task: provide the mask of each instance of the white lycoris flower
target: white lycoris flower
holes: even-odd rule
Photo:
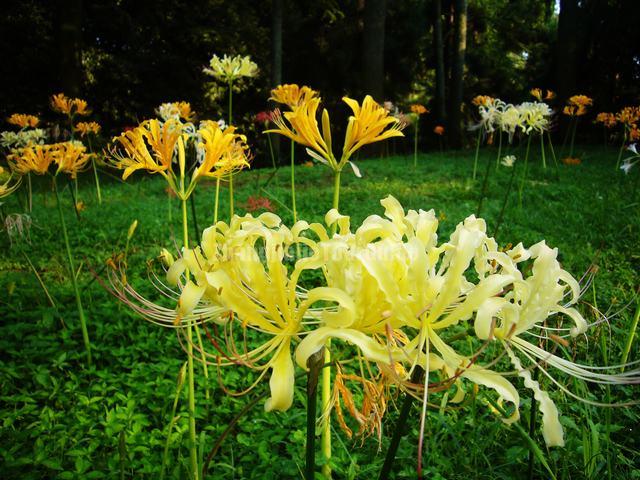
[[[500,125],[500,118],[507,106],[504,102],[499,99],[495,98],[484,104],[478,106],[478,110],[481,118],[480,122],[471,128],[474,129],[482,128],[485,132],[490,133],[494,132]]]
[[[202,69],[205,73],[212,76],[218,80],[227,83],[233,82],[243,77],[251,78],[257,76],[259,70],[257,64],[253,62],[249,56],[241,56],[239,55],[231,57],[226,54],[221,58],[214,54],[210,61],[210,67]]]
[[[218,126],[220,129],[221,130],[225,130],[227,126],[225,120],[223,119],[219,119],[217,122]]]
[[[513,155],[507,155],[505,156],[504,156],[500,164],[506,167],[513,167],[517,158]]]
[[[499,127],[509,135],[509,141],[511,142],[514,134],[518,128],[523,128],[523,124],[524,120],[521,112],[519,108],[511,104],[507,104],[498,118]]]
[[[180,111],[176,104],[172,102],[162,103],[159,107],[157,107],[155,111],[158,116],[164,121],[171,119],[180,120]]]
[[[26,147],[29,144],[44,144],[47,138],[46,132],[44,129],[36,128],[34,129],[26,130],[22,130],[18,132],[4,131],[0,133],[0,145],[10,149],[14,149]]]
[[[639,154],[637,150],[637,144],[635,143],[628,145],[627,150],[628,150],[632,152],[636,155],[640,155]]]
[[[525,134],[529,134],[532,130],[540,134],[549,128],[551,117],[553,115],[553,111],[545,102],[525,102],[517,106],[520,112],[522,120],[522,124],[520,126]]]

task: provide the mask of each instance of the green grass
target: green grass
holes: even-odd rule
[[[90,172],[81,181],[80,196],[87,206],[79,222],[72,211],[68,189],[64,191],[71,240],[76,258],[94,354],[94,368],[84,368],[84,350],[52,194],[44,178],[36,181],[30,241],[0,235],[0,353],[0,477],[10,479],[158,478],[176,387],[176,378],[184,359],[174,333],[143,321],[109,295],[94,279],[89,270],[99,271],[107,258],[124,250],[128,226],[136,219],[140,222],[129,249],[129,281],[149,295],[154,295],[146,277],[146,261],[156,256],[162,246],[173,250],[180,241],[179,207],[173,200],[172,223],[168,222],[168,202],[162,178],[139,175],[127,185],[103,176],[103,205],[97,205]],[[579,166],[560,166],[558,181],[552,164],[544,173],[534,147],[521,208],[517,202],[519,170],[498,237],[499,244],[523,242],[527,246],[542,240],[559,249],[563,267],[579,278],[594,261],[600,269],[595,281],[597,306],[603,311],[618,311],[631,300],[640,280],[640,200],[637,170],[626,176],[614,170],[616,152],[590,148],[577,149],[584,163]],[[358,161],[364,179],[344,173],[341,209],[356,225],[369,215],[383,213],[378,200],[391,193],[407,208],[434,209],[441,219],[439,234],[445,240],[461,220],[476,211],[486,162],[494,162],[494,149],[481,152],[478,181],[471,181],[473,151],[420,155],[418,169],[414,169],[412,156]],[[517,429],[503,425],[482,402],[442,413],[430,411],[428,421],[428,478],[527,478],[528,448]],[[606,411],[578,403],[553,389],[568,439],[566,448],[546,450],[538,431],[534,438],[542,447],[558,479],[607,477],[607,463],[612,467],[607,478],[638,478],[639,438],[634,432],[640,415],[637,407]],[[264,414],[261,402],[238,423],[213,461],[209,478],[299,478],[304,459],[305,415],[304,382],[298,382],[294,406],[285,414]],[[375,439],[349,440],[338,431],[334,438],[334,466],[337,478],[376,478],[397,414],[393,407],[386,418],[381,452]],[[202,456],[206,455],[233,416],[252,398],[268,389],[266,380],[247,397],[228,397],[218,385],[212,368],[212,399],[207,405],[203,378],[198,367],[197,404]],[[598,328],[575,346],[576,359],[591,364],[615,363],[621,356],[635,309],[634,304],[612,320],[610,327]],[[236,176],[236,208],[239,214],[250,195],[270,196],[283,220],[290,224],[289,170],[283,167],[268,181],[271,170],[250,171]],[[299,218],[320,222],[331,204],[332,179],[327,168],[300,166],[296,170]],[[168,478],[187,478],[188,467],[186,394],[184,390],[169,445]],[[493,232],[511,171],[492,167],[482,215]],[[396,478],[415,478],[418,406],[414,404],[408,436],[402,442],[395,467]],[[206,183],[195,191],[199,228],[211,225],[214,185]],[[221,371],[225,385],[234,391],[249,384],[256,374],[240,366]],[[52,308],[22,252],[29,256],[59,307]],[[638,397],[637,388],[611,388],[613,402]],[[19,194],[5,202],[4,214],[22,211]],[[522,390],[522,424],[528,430],[528,393]],[[573,389],[598,399],[605,399],[606,389]],[[221,219],[227,210],[227,190],[222,188]],[[640,359],[638,343],[633,343],[629,359]],[[536,478],[547,476],[543,467],[536,463]],[[593,304],[593,291],[584,299]]]

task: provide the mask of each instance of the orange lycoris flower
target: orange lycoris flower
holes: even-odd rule
[[[7,123],[18,126],[21,128],[29,127],[34,128],[39,124],[39,118],[33,115],[13,113],[10,117],[7,118]]]
[[[101,131],[101,126],[96,122],[78,122],[75,127],[75,130],[80,133],[83,137],[91,133],[98,135],[97,134]]]
[[[595,121],[597,123],[601,123],[607,128],[613,128],[617,124],[617,120],[616,116],[612,113],[605,112],[601,112],[597,114]]]
[[[69,98],[63,93],[52,95],[51,102],[51,107],[56,112],[68,115],[75,115],[75,114],[83,116],[90,114],[90,110],[88,109],[88,105],[86,101],[78,98]]]
[[[444,134],[445,130],[443,126],[439,125],[437,125],[433,130],[435,134],[441,136]]]
[[[410,108],[412,113],[419,115],[429,113],[429,111],[424,105],[420,104],[412,104]]]
[[[472,104],[478,106],[486,106],[490,104],[494,99],[493,97],[486,95],[478,95],[472,99]]]
[[[562,160],[563,164],[573,166],[579,165],[581,164],[581,160],[579,158],[571,157],[567,157],[563,159]]]

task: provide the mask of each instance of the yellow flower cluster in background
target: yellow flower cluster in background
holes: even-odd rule
[[[472,99],[472,104],[476,106],[487,106],[492,103],[495,99],[493,97],[486,95],[478,95]]]
[[[546,90],[546,92],[543,97],[543,93],[542,89],[538,88],[533,88],[530,92],[530,94],[540,102],[544,100],[547,101],[553,100],[556,96],[554,92],[550,90]]]
[[[417,115],[421,115],[429,113],[428,109],[425,106],[421,104],[412,104],[410,107],[411,112]]]
[[[319,97],[319,93],[309,87],[305,86],[300,87],[296,84],[283,84],[272,90],[269,99],[281,104],[286,105],[290,108],[293,109],[312,99]]]
[[[40,121],[38,117],[33,115],[13,113],[8,119],[7,117],[7,122],[13,125],[19,126],[21,128],[25,128],[29,127],[34,128],[38,125]]]
[[[7,157],[11,170],[20,175],[25,175],[31,173],[39,175],[43,175],[50,172],[50,165],[57,165],[57,170],[52,174],[56,175],[60,172],[68,173],[74,179],[78,173],[86,168],[91,156],[86,153],[86,149],[80,142],[59,142],[61,143],[39,145],[31,144],[17,150]]]

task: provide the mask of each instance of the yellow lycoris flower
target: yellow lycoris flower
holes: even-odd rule
[[[210,61],[210,68],[204,68],[204,72],[223,82],[228,83],[233,82],[243,77],[251,78],[257,76],[259,70],[257,64],[251,61],[250,56],[242,56],[238,55],[232,57],[225,55],[221,58],[214,54]]]
[[[355,173],[359,175],[357,168],[349,159],[358,149],[366,145],[394,137],[404,136],[401,130],[404,126],[401,122],[373,100],[371,96],[366,96],[361,105],[356,101],[347,97],[343,97],[343,101],[352,109],[353,115],[349,117],[341,159],[337,161],[332,150],[332,141],[329,115],[327,110],[323,108],[322,117],[322,134],[316,117],[321,98],[312,98],[282,115],[277,109],[274,113],[273,123],[278,127],[264,133],[278,133],[308,147],[307,152],[315,159],[330,166],[336,172],[341,172],[347,163],[351,163]]]
[[[12,174],[7,172],[4,168],[0,166],[0,198],[6,197],[15,191],[20,185],[21,181],[21,177],[18,176],[12,185],[11,182],[13,178]]]
[[[79,142],[64,142],[52,145],[54,159],[58,166],[56,174],[59,172],[63,172],[68,174],[75,179],[78,173],[86,168],[91,157],[90,155],[86,153],[86,147]]]
[[[229,224],[219,222],[204,232],[201,246],[183,251],[182,257],[171,264],[167,277],[170,284],[178,284],[187,268],[194,278],[182,284],[177,319],[192,318],[194,314],[224,326],[228,365],[244,364],[261,372],[256,384],[270,370],[271,397],[264,406],[268,410],[286,410],[293,404],[294,370],[292,355],[303,370],[309,358],[333,339],[332,346],[359,358],[358,364],[368,363],[366,371],[377,370],[393,384],[416,388],[408,381],[412,370],[419,365],[427,372],[424,387],[437,392],[456,387],[450,401],[459,403],[464,397],[464,380],[493,389],[501,400],[513,404],[514,412],[507,422],[518,419],[519,395],[510,372],[501,370],[498,361],[504,354],[526,386],[533,391],[543,417],[542,428],[547,446],[564,444],[558,409],[529,372],[538,367],[547,377],[546,364],[583,380],[608,383],[638,382],[638,371],[623,375],[608,375],[596,367],[585,367],[559,357],[538,346],[540,337],[552,341],[553,337],[578,336],[587,330],[587,323],[574,307],[582,291],[574,278],[560,267],[556,250],[541,242],[528,249],[519,244],[511,250],[501,251],[494,239],[487,235],[485,221],[471,216],[458,225],[448,241],[438,244],[438,220],[433,211],[405,211],[397,200],[390,196],[382,201],[385,218],[373,214],[353,232],[348,218],[331,209],[325,217],[326,226],[299,221],[289,230],[274,213],[233,218]],[[460,354],[448,340],[458,332],[468,332],[467,323],[474,328],[476,353]],[[249,350],[237,351],[234,330],[244,337],[245,329],[252,329],[259,344]],[[292,269],[287,267],[286,254],[299,243],[310,249],[312,255],[298,259]],[[320,285],[306,291],[298,283],[306,270],[318,270],[322,279]],[[571,328],[563,327],[561,317],[571,319]],[[484,349],[489,342],[495,342],[497,349]]]
[[[296,84],[283,84],[271,90],[271,96],[268,98],[274,101],[288,106],[292,109],[310,100],[319,96],[318,92],[306,86],[301,87]]]
[[[542,101],[542,90],[539,88],[534,88],[530,90],[530,94],[539,101]]]
[[[625,107],[616,114],[616,120],[623,124],[627,127],[632,127],[640,121],[640,107],[629,106]]]
[[[96,122],[78,122],[75,127],[75,130],[80,133],[81,136],[86,136],[91,133],[96,135],[101,131],[101,126]]]
[[[33,115],[13,113],[7,120],[7,122],[13,125],[19,126],[21,128],[29,127],[34,128],[39,124],[39,118]]]
[[[429,113],[429,111],[424,105],[420,104],[412,104],[410,108],[412,113],[417,114],[415,115],[420,115],[424,114]]]
[[[55,162],[55,152],[51,145],[30,144],[23,148],[18,149],[7,157],[12,170],[20,175],[24,175],[31,173],[42,175],[46,174],[49,170],[50,165]]]
[[[593,100],[589,97],[585,95],[574,95],[567,100],[567,105],[563,109],[563,114],[570,116],[581,116],[587,114],[587,107],[593,105]]]
[[[204,150],[204,155],[202,163],[194,170],[192,179],[193,183],[201,177],[208,177],[221,178],[233,172],[249,167],[248,148],[246,144],[246,137],[236,133],[236,128],[232,126],[222,130],[216,121],[207,121],[202,123],[199,133],[203,141],[197,146]]]
[[[177,120],[169,119],[163,124],[156,119],[143,121],[139,126],[112,139],[120,148],[115,147],[111,148],[112,164],[115,168],[124,170],[122,179],[126,180],[134,171],[142,169],[152,173],[160,173],[167,178],[167,171],[171,169],[171,164],[178,139],[183,134],[181,125]]]
[[[86,101],[81,99],[76,98],[72,100],[73,103],[73,107],[76,109],[72,112],[75,114],[83,116],[89,115],[92,112],[88,109],[88,105]]]

